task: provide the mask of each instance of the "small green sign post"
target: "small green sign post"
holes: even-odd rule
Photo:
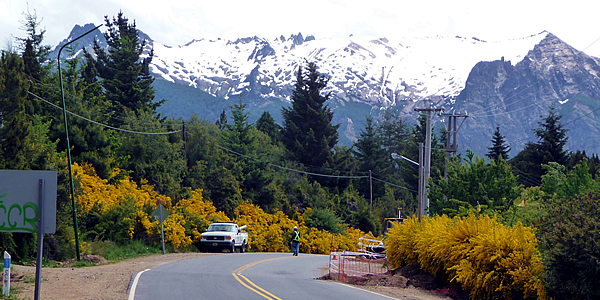
[[[151,215],[157,219],[158,219],[161,225],[162,248],[163,254],[165,254],[164,233],[164,228],[163,223],[164,219],[168,217],[170,214],[169,210],[164,209],[163,211],[163,207],[160,203],[157,209],[153,211]]]

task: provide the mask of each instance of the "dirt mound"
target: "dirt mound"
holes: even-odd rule
[[[447,285],[444,281],[422,270],[417,265],[410,265],[392,271],[390,276],[375,276],[349,277],[347,283],[354,285],[363,287],[376,292],[382,292],[389,296],[396,297],[401,293],[396,289],[406,290],[421,290],[424,294],[414,294],[415,299],[448,299],[469,300],[468,292],[463,291],[459,288]],[[318,279],[329,280],[333,279],[328,274]],[[394,288],[395,290],[385,290],[385,288]]]

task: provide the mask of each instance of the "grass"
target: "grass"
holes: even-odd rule
[[[110,242],[104,241],[91,242],[91,254],[95,255],[99,255],[110,261],[117,261],[137,257],[150,255],[162,253],[162,251],[159,247],[147,245],[141,241],[132,241],[129,243],[122,245]]]
[[[95,264],[89,261],[85,260],[81,260],[76,262],[75,262],[72,267],[77,268],[86,267],[95,266]]]

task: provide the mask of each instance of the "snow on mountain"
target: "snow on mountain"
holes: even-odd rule
[[[549,33],[542,32],[525,38],[500,41],[484,41],[476,38],[452,37],[438,37],[393,40],[385,38],[358,36],[336,39],[316,39],[310,35],[305,38],[301,34],[271,39],[255,37],[239,39],[234,41],[220,39],[214,40],[195,40],[183,46],[169,47],[154,41],[154,56],[150,70],[165,80],[198,88],[212,95],[226,99],[251,90],[264,98],[275,97],[289,102],[298,67],[309,61],[316,62],[320,72],[331,76],[328,88],[336,100],[365,102],[373,106],[384,108],[397,105],[399,101],[408,100],[417,101],[438,96],[453,97],[460,93],[473,66],[480,61],[509,60],[515,65]]]

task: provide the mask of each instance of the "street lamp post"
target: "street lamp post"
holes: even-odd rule
[[[72,162],[70,150],[70,145],[68,129],[67,114],[62,76],[62,73],[60,63],[60,56],[62,51],[66,46],[71,44],[86,35],[97,29],[103,25],[100,25],[65,44],[60,48],[57,56],[59,76],[60,80],[62,101],[64,122],[65,131],[67,147],[68,161],[68,166],[70,182],[71,193],[73,212],[73,223],[75,236],[77,261],[81,261],[80,250],[80,246],[78,233],[77,212],[75,197],[73,176],[72,167]]]
[[[424,174],[424,165],[423,163],[424,147],[423,143],[419,143],[419,161],[418,163],[401,155],[392,152],[392,158],[397,159],[403,159],[412,163],[419,167],[419,172],[418,195],[418,218],[420,223],[423,215],[426,215],[426,210],[428,210],[428,206],[425,202],[426,188],[426,180]]]

